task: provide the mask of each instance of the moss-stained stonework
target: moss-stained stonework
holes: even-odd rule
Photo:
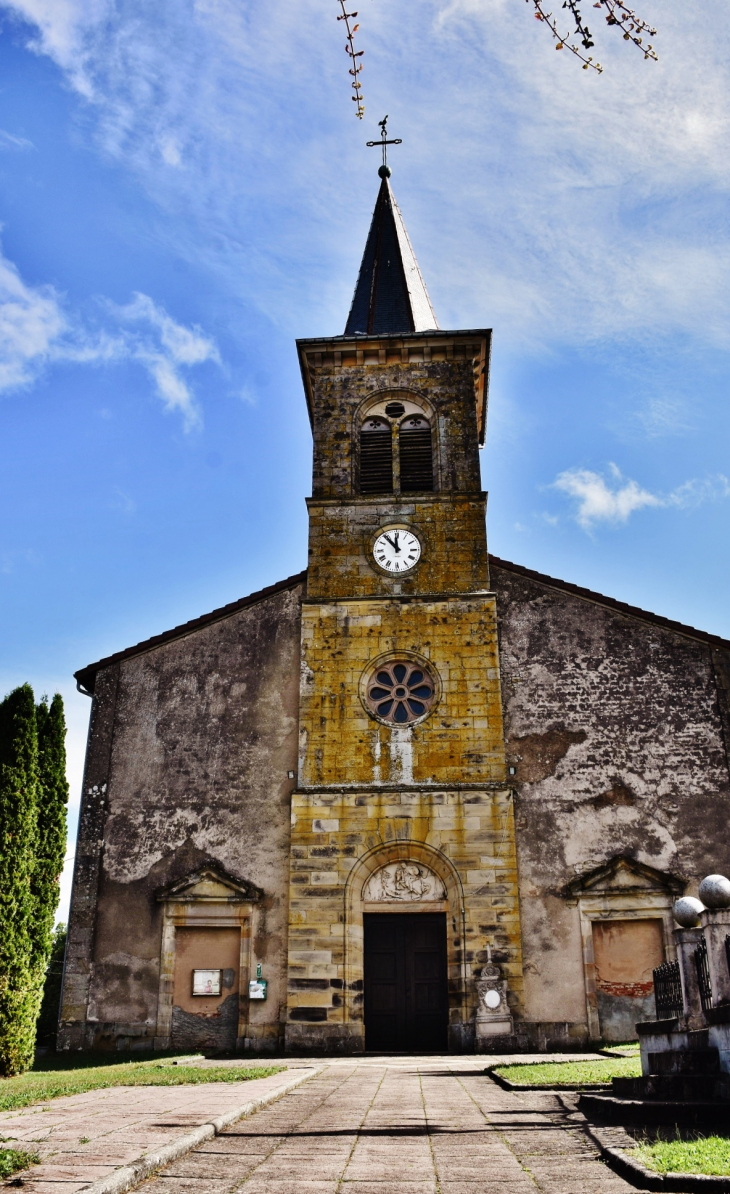
[[[410,861],[426,866],[444,884],[448,931],[449,1034],[452,1048],[473,1048],[477,978],[490,955],[503,966],[513,1008],[519,1015],[522,985],[519,917],[511,791],[506,781],[495,602],[489,586],[485,520],[485,497],[480,488],[478,448],[483,411],[487,340],[483,333],[439,334],[439,343],[417,336],[381,341],[299,344],[315,438],[313,496],[310,502],[310,562],[302,622],[298,789],[292,795],[292,816],[287,1044],[291,1049],[364,1049],[363,1011],[363,894],[370,876],[389,862]],[[371,498],[358,494],[358,432],[367,413],[397,399],[419,406],[432,424],[434,492],[409,496],[395,493]],[[436,700],[428,714],[412,725],[392,726],[374,716],[364,702],[367,680],[379,662],[398,658],[424,663],[436,684]],[[372,542],[381,529],[396,524],[417,533],[423,549],[418,566],[404,576],[385,575],[373,561]]]
[[[454,785],[505,781],[505,773],[494,598],[490,594],[440,600],[381,598],[323,604],[306,601],[302,609],[302,667],[300,697],[300,785],[332,785],[348,787],[357,784],[390,783]],[[420,658],[430,663],[439,685],[437,702],[429,716],[412,726],[386,726],[367,712],[362,699],[364,683],[376,660],[395,656]]]
[[[473,1047],[473,1022],[476,1010],[476,975],[491,954],[508,980],[513,1011],[521,1013],[522,978],[512,795],[506,788],[423,791],[413,788],[340,794],[295,792],[292,804],[291,884],[290,888],[288,1048],[357,1050],[364,1049],[362,929],[363,910],[379,910],[363,901],[363,890],[371,873],[392,861],[409,859],[426,865],[443,880],[448,899],[437,906],[447,912],[450,1045],[456,1049]]]

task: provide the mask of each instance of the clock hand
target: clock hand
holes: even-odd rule
[[[399,531],[394,532],[395,542],[395,549],[396,553],[400,553],[399,538]]]
[[[394,543],[392,539],[386,534],[383,535],[385,539],[396,552],[400,551],[396,543]]]

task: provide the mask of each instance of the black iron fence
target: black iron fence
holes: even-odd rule
[[[663,963],[653,971],[655,1005],[657,1019],[664,1019],[673,1018],[683,1015],[684,1007],[680,974],[680,966],[678,961],[670,961]]]
[[[697,972],[700,999],[703,1011],[708,1011],[712,1006],[712,988],[709,970],[707,944],[703,936],[695,949],[694,953]]]

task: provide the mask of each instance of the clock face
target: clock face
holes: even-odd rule
[[[421,552],[421,545],[416,535],[409,531],[401,529],[383,531],[374,542],[373,554],[376,561],[383,569],[390,573],[402,573],[408,571],[418,562]]]

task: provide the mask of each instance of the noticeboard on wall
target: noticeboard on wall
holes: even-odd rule
[[[195,996],[219,996],[221,993],[221,969],[194,969],[192,972],[192,994]]]

